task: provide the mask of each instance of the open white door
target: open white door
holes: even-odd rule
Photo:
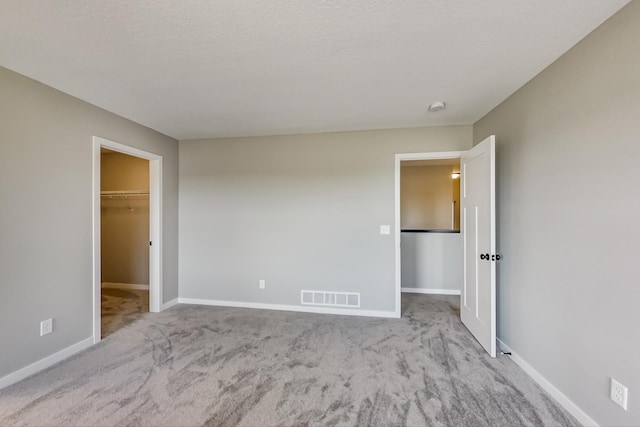
[[[461,321],[492,357],[496,357],[496,262],[499,258],[496,253],[495,236],[495,136],[491,136],[461,155],[462,184],[461,193],[462,220],[461,224],[464,246],[464,277],[461,295]]]

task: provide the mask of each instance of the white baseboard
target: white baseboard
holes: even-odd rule
[[[163,311],[176,305],[179,303],[179,299],[177,298],[175,298],[163,304],[160,311]]]
[[[89,347],[93,345],[94,341],[92,336],[55,353],[31,364],[12,373],[0,378],[0,389],[4,388],[45,369]]]
[[[503,351],[511,353],[511,359],[531,377],[548,393],[566,410],[580,422],[583,426],[598,426],[598,424],[585,412],[572,401],[541,374],[527,362],[516,353],[507,345],[499,339],[497,339],[499,348]]]
[[[137,284],[121,283],[103,282],[101,285],[102,288],[124,289],[143,290],[149,290],[149,285],[147,284]]]
[[[413,288],[407,287],[402,287],[400,292],[407,293],[429,294],[438,295],[460,295],[462,291],[458,290],[437,289]]]
[[[399,318],[400,314],[393,311],[361,310],[359,309],[348,309],[328,307],[285,305],[279,304],[257,303],[203,299],[179,298],[179,304],[188,304],[218,306],[244,308],[262,309],[284,311],[302,312],[306,313],[325,314],[331,314],[355,316],[394,318]]]

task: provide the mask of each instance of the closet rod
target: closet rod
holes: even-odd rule
[[[101,191],[101,195],[111,196],[126,195],[148,195],[150,191],[144,190],[130,190],[126,191]]]

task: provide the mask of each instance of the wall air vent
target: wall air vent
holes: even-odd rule
[[[351,307],[360,308],[360,293],[348,292],[315,291],[306,290],[301,290],[301,304],[306,305],[314,305],[338,307]]]

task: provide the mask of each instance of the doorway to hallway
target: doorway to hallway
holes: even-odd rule
[[[496,263],[501,257],[496,251],[495,180],[495,136],[492,135],[476,145],[468,151],[456,152],[418,153],[395,154],[395,266],[396,312],[401,313],[402,262],[401,249],[401,162],[412,160],[428,160],[460,158],[460,196],[461,200],[460,223],[463,251],[463,277],[461,291],[461,321],[492,357],[496,357]],[[455,225],[455,212],[451,223]]]

